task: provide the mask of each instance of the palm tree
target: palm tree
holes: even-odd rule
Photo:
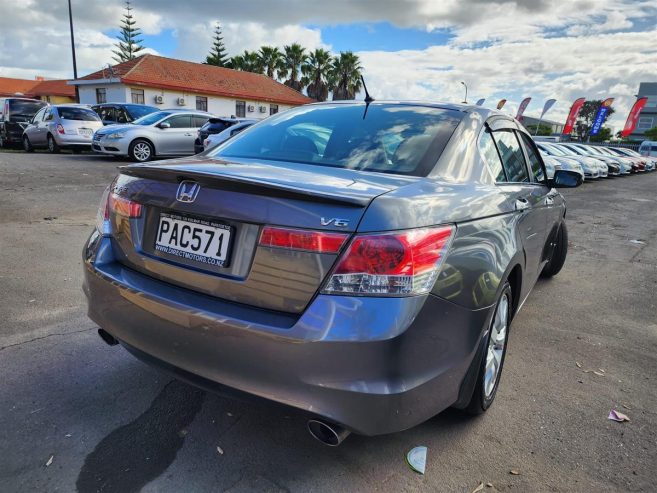
[[[286,79],[284,84],[298,91],[302,90],[303,86],[300,79],[300,73],[301,67],[305,61],[307,56],[303,47],[297,43],[284,46],[284,53],[281,67],[278,72],[278,77]]]
[[[301,70],[304,76],[302,79],[302,85],[307,86],[307,92],[308,96],[319,101],[324,101],[328,98],[329,86],[328,80],[333,58],[331,54],[326,50],[319,48],[310,53],[304,64],[302,65]]]
[[[246,71],[251,72],[258,73],[262,73],[262,67],[258,53],[245,50],[241,55],[237,55],[231,58],[230,67],[236,70]]]
[[[268,77],[273,78],[276,71],[282,68],[282,59],[283,55],[277,47],[267,46],[262,46],[258,53],[260,64],[264,72]]]
[[[354,99],[356,93],[360,90],[362,85],[361,78],[362,67],[358,56],[350,51],[345,52],[341,52],[339,56],[333,59],[331,71],[331,78],[334,82],[333,87],[333,100],[337,100]]]

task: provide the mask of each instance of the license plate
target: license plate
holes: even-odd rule
[[[84,128],[79,128],[78,131],[79,135],[81,135],[87,137],[91,137],[93,133],[92,129]]]
[[[231,230],[229,226],[196,218],[186,217],[165,213],[160,214],[155,244],[155,251],[210,265],[223,267],[227,260],[229,249]]]

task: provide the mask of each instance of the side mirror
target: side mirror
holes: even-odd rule
[[[170,123],[166,122],[162,122],[157,126],[161,129],[167,129],[171,127]]]
[[[555,173],[552,179],[548,180],[548,186],[556,188],[572,188],[580,186],[583,182],[583,178],[582,175],[574,171],[560,169],[555,171]]]

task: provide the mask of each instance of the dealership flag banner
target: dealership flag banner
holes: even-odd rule
[[[626,137],[630,135],[634,130],[637,124],[638,119],[640,114],[642,110],[646,104],[648,99],[647,97],[640,97],[634,104],[629,114],[624,127],[621,133],[621,137]]]
[[[607,114],[615,98],[609,98],[604,100],[600,106],[593,121],[593,123],[589,135],[597,135],[599,132],[605,120]]]
[[[579,98],[574,101],[572,105],[565,124],[562,133],[564,135],[569,135],[572,131],[575,125],[577,118],[582,107],[586,100],[585,98]]]
[[[498,102],[497,107],[497,109],[499,110],[503,109],[502,108],[505,104],[507,100],[506,99],[502,99]]]
[[[542,119],[545,114],[549,111],[556,102],[556,99],[550,99],[545,102],[543,110],[541,114],[540,119]]]
[[[528,105],[531,100],[531,97],[525,97],[527,98],[523,99],[519,106],[516,118],[519,121],[521,121],[522,117],[523,114]]]
[[[476,103],[476,106],[482,106],[485,101],[485,98],[483,98],[479,99]]]

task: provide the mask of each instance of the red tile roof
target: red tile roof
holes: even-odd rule
[[[264,75],[213,66],[147,54],[130,61],[112,66],[112,75],[119,78],[125,84],[185,91],[191,93],[232,97],[296,105],[309,103],[314,101],[299,92]],[[84,80],[106,79],[110,76],[109,69],[104,69],[80,78]]]
[[[18,93],[27,97],[50,96],[62,96],[75,97],[75,87],[68,85],[66,80],[32,80],[8,78],[0,77],[0,96],[14,96]]]

